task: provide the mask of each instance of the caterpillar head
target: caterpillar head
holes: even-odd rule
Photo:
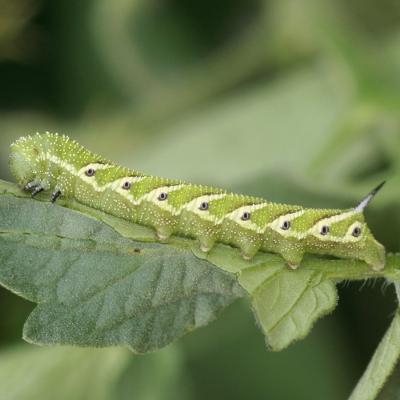
[[[36,176],[36,172],[39,161],[39,151],[35,145],[33,138],[28,136],[29,137],[24,137],[14,142],[10,147],[9,165],[11,172],[18,182],[18,183],[23,184],[33,181]]]

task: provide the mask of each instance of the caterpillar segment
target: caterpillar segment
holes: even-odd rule
[[[333,209],[315,209],[292,205],[273,203],[260,198],[231,193],[221,189],[206,186],[190,184],[182,181],[151,176],[119,166],[87,150],[76,142],[63,135],[45,133],[21,138],[11,145],[10,168],[17,181],[34,196],[41,191],[50,191],[53,203],[59,198],[74,199],[83,204],[135,223],[153,227],[159,240],[166,241],[173,234],[197,239],[202,251],[209,252],[217,242],[240,248],[244,260],[250,260],[260,251],[279,253],[291,268],[295,269],[300,265],[305,253],[330,255],[336,257],[363,260],[375,270],[384,268],[385,248],[375,240],[365,221],[363,211],[382,186],[384,182],[367,195],[355,208],[345,210]]]

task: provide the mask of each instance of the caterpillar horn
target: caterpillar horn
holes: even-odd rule
[[[360,203],[355,207],[355,211],[358,212],[362,212],[371,201],[373,198],[383,186],[386,182],[387,181],[383,181],[366,196],[362,199]]]

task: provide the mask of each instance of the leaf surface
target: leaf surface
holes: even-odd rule
[[[142,353],[163,347],[188,332],[205,325],[215,318],[219,312],[233,301],[244,294],[235,277],[194,256],[190,250],[180,246],[138,242],[125,238],[104,223],[72,210],[47,203],[5,194],[3,189],[3,194],[0,198],[0,281],[6,287],[38,305],[28,319],[24,328],[24,338],[31,342],[43,344],[72,344],[84,346],[97,346],[126,345],[136,352]],[[122,222],[121,229],[127,229]],[[144,233],[139,228],[139,236]]]
[[[273,350],[278,351],[284,349],[293,342],[306,336],[317,319],[333,310],[337,303],[337,292],[334,283],[321,272],[301,266],[297,271],[289,270],[282,258],[276,255],[266,254],[257,255],[251,263],[235,258],[229,259],[223,254],[224,250],[216,251],[211,253],[207,260],[229,271],[238,273],[238,279],[243,288],[249,293],[252,303],[255,316],[266,337],[267,345]]]

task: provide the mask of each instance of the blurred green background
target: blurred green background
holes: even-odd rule
[[[350,207],[384,178],[389,181],[366,213],[375,236],[391,251],[400,250],[400,3],[395,0],[297,0],[115,0],[74,1],[70,0],[0,0],[0,178],[11,179],[7,166],[8,146],[17,137],[38,131],[55,131],[68,134],[89,148],[121,164],[151,173],[214,185],[275,200],[317,207]],[[157,353],[138,357],[123,349],[39,348],[21,343],[22,326],[33,305],[0,288],[0,399],[230,399],[343,399],[350,393],[388,325],[396,305],[394,290],[381,281],[339,284],[340,305],[334,313],[318,322],[309,337],[280,353],[268,352],[246,302],[238,302],[225,311],[218,321]]]

